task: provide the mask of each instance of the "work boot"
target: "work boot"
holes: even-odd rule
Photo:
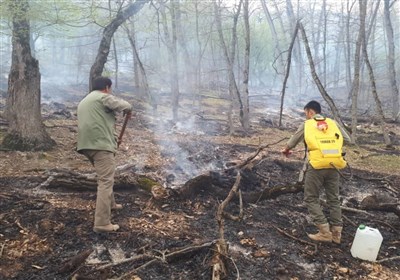
[[[340,244],[341,242],[341,234],[343,227],[341,226],[331,226],[332,238],[332,242],[337,243],[335,244]]]
[[[123,209],[123,208],[122,204],[115,204],[114,207],[113,205],[111,209],[114,210],[118,210]]]
[[[329,224],[327,223],[323,224],[315,225],[317,226],[319,230],[318,233],[314,234],[308,234],[308,237],[313,240],[315,241],[328,242],[332,242],[332,234],[329,228]]]
[[[93,231],[97,233],[104,233],[116,231],[119,229],[119,225],[115,224],[108,224],[110,225],[100,226],[94,226]]]

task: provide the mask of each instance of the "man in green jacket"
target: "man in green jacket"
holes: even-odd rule
[[[343,140],[350,142],[350,138],[346,131],[342,128],[334,121],[321,115],[321,105],[316,101],[310,101],[304,108],[306,121],[300,125],[294,135],[290,138],[282,152],[287,155],[299,142],[305,142],[307,150],[305,178],[304,179],[304,201],[313,220],[319,230],[317,234],[308,234],[309,238],[316,241],[331,242],[338,244],[341,242],[342,222],[342,217],[339,196],[339,175],[336,169],[344,168],[346,164],[342,156],[342,149]],[[322,210],[320,203],[320,188],[324,189],[326,194],[329,211],[329,223]]]
[[[116,165],[115,160],[115,153],[117,149],[117,142],[115,129],[116,113],[121,112],[128,115],[129,119],[131,115],[132,107],[128,102],[114,96],[111,90],[112,82],[109,78],[103,77],[99,77],[94,80],[92,85],[93,89],[79,104],[77,109],[78,123],[78,130],[77,151],[88,158],[95,168],[97,176],[97,196],[93,230],[96,232],[109,232],[118,230],[120,226],[111,223],[111,209],[122,209],[122,204],[116,204],[113,191],[114,177]]]

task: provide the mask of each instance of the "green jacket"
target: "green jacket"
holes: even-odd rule
[[[77,111],[78,121],[78,130],[77,151],[82,153],[82,150],[103,150],[113,152],[115,152],[117,148],[117,144],[115,135],[115,116],[117,112],[125,111],[129,111],[132,109],[131,105],[127,102],[110,94],[104,93],[100,91],[92,91],[79,103]]]

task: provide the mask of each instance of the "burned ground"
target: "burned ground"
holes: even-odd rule
[[[137,114],[134,120],[130,123],[117,159],[119,166],[135,165],[135,172],[152,174],[166,187],[175,190],[191,178],[212,171],[215,181],[188,199],[172,195],[165,199],[155,200],[150,193],[137,189],[116,189],[116,198],[125,208],[113,212],[113,221],[122,226],[119,232],[107,234],[97,234],[92,231],[96,195],[94,191],[80,191],[62,188],[44,188],[39,186],[47,179],[46,171],[53,168],[63,168],[80,172],[93,172],[90,164],[74,151],[76,134],[76,118],[74,114],[74,104],[65,106],[48,104],[45,115],[45,123],[50,134],[59,144],[52,152],[24,152],[2,151],[0,187],[0,278],[9,279],[113,279],[133,271],[127,279],[210,279],[214,243],[219,237],[216,210],[235,181],[235,166],[255,153],[260,145],[276,142],[290,135],[301,120],[296,116],[285,115],[286,129],[277,129],[270,118],[254,122],[250,133],[244,137],[241,131],[230,137],[225,122],[187,115],[181,122],[172,123],[144,111],[145,105],[134,101]],[[351,167],[341,173],[341,197],[345,219],[342,245],[314,244],[307,239],[307,233],[315,230],[302,201],[302,191],[298,190],[269,199],[260,199],[250,203],[245,201],[243,208],[243,219],[236,221],[225,219],[225,238],[229,245],[229,254],[226,258],[227,279],[324,279],[400,279],[398,259],[371,263],[352,258],[350,248],[358,224],[363,223],[379,229],[384,239],[378,258],[380,260],[399,256],[399,243],[400,219],[394,212],[364,210],[361,203],[366,196],[375,195],[387,202],[398,203],[400,188],[398,153],[387,154],[376,131],[363,130],[361,147],[349,147],[347,156]],[[298,148],[290,158],[283,158],[279,152],[284,142],[265,148],[253,162],[251,168],[243,169],[240,189],[244,195],[295,184],[302,164],[302,147]],[[225,211],[238,216],[240,208],[236,198],[230,202]],[[396,124],[390,124],[394,143],[399,143],[400,131]],[[71,264],[71,260],[83,253],[89,254],[79,262]],[[208,130],[204,129],[213,122],[219,124]],[[6,124],[1,125],[1,135],[5,134]],[[130,262],[109,266],[123,261],[131,258]]]

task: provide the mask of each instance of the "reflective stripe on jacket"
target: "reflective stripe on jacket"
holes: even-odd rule
[[[304,128],[304,137],[308,152],[308,158],[309,162],[314,169],[336,168],[341,169],[346,166],[346,162],[343,158],[342,154],[343,138],[342,134],[335,121],[329,118],[319,117],[305,121]]]

